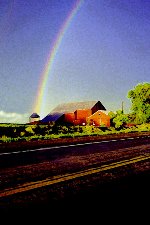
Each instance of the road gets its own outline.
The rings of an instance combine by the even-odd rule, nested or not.
[[[62,182],[63,182],[74,179],[83,177],[89,175],[101,172],[102,171],[109,171],[109,170],[124,166],[135,163],[143,161],[146,161],[150,159],[150,153],[147,153],[147,154],[140,156],[134,157],[130,159],[108,164],[109,165],[104,165],[99,167],[95,167],[77,172],[65,174],[63,175],[59,175],[52,178],[48,178],[37,182],[32,182],[21,185],[17,185],[19,186],[15,188],[10,188],[2,191],[1,193],[0,191],[0,197],[4,197],[13,195],[18,193],[27,191],[43,187],[48,186]]]
[[[20,151],[8,152],[0,152],[0,163],[1,167],[0,174],[1,179],[0,188],[0,196],[2,200],[2,206],[9,202],[10,202],[9,206],[16,204],[18,194],[22,196],[27,192],[27,197],[25,199],[31,199],[36,195],[36,203],[38,198],[47,199],[46,191],[53,199],[62,198],[62,195],[68,195],[68,192],[76,192],[76,189],[80,189],[79,193],[86,193],[89,186],[95,189],[97,186],[102,190],[103,195],[107,191],[107,197],[111,195],[113,190],[121,190],[128,189],[127,186],[131,186],[132,183],[132,190],[138,185],[142,191],[141,184],[141,178],[139,179],[135,178],[134,174],[143,174],[143,171],[146,171],[146,175],[142,183],[148,187],[147,180],[149,178],[150,164],[150,137],[148,136],[136,137],[106,140],[95,142],[57,146]],[[102,184],[99,187],[99,183],[106,183],[105,189]],[[20,197],[20,201],[24,201],[24,197]],[[109,181],[112,181],[110,186],[108,185]],[[95,190],[96,196],[99,195]],[[125,178],[129,176],[129,180]],[[124,177],[126,181],[124,184]],[[117,182],[113,183],[115,179]],[[8,197],[7,201],[4,200]],[[101,177],[101,182],[99,180]],[[134,179],[134,184],[132,182]]]
[[[3,168],[12,167],[20,165],[27,165],[35,163],[39,163],[43,161],[55,160],[57,158],[63,157],[67,155],[76,155],[81,156],[86,155],[91,153],[93,154],[99,152],[106,152],[113,151],[119,149],[131,148],[137,146],[150,144],[150,136],[144,136],[142,137],[136,137],[126,138],[107,140],[100,141],[75,144],[50,147],[33,149],[20,151],[6,152],[1,152],[0,155],[0,167]]]

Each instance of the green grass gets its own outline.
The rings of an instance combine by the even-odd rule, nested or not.
[[[41,140],[45,140],[61,138],[65,138],[70,137],[75,138],[73,137],[94,136],[104,135],[115,134],[123,133],[140,132],[150,132],[150,125],[148,122],[147,124],[143,124],[134,126],[129,128],[125,128],[118,130],[113,127],[107,128],[96,127],[87,125],[85,126],[72,126],[68,127],[64,126],[46,125],[27,125],[19,124],[21,125],[15,124],[0,124],[0,142],[3,143],[21,141]]]

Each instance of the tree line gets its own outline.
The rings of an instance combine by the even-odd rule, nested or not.
[[[140,83],[136,85],[133,89],[128,91],[127,96],[130,99],[131,103],[131,112],[127,114],[124,114],[123,110],[117,110],[116,113],[112,112],[109,112],[109,115],[111,119],[111,126],[113,126],[118,129],[119,129],[128,124],[138,125],[148,123],[150,122],[150,83],[146,82],[142,83]]]

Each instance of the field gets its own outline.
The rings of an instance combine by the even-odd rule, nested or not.
[[[105,128],[90,126],[82,126],[68,127],[64,126],[46,125],[28,125],[6,124],[0,124],[0,151],[10,151],[16,149],[25,149],[29,148],[29,149],[49,146],[60,145],[68,143],[82,143],[88,141],[104,140],[107,139],[125,137],[133,137],[139,135],[148,135],[150,131],[150,124],[139,125],[135,127],[126,128],[120,129],[122,130],[117,130],[111,127],[109,129]]]
[[[0,124],[0,144],[5,143],[22,142],[26,141],[28,142],[33,141],[50,140],[55,142],[55,139],[59,139],[63,142],[62,138],[63,139],[68,138],[72,138],[72,139],[80,137],[92,137],[96,136],[99,137],[108,135],[116,135],[120,134],[125,135],[129,133],[137,133],[150,132],[150,123],[145,123],[147,124],[143,124],[129,127],[124,127],[117,129],[113,127],[98,127],[86,125],[87,126],[63,126],[52,124],[43,125],[39,124]]]

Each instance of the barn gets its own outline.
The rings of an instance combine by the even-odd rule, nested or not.
[[[110,118],[107,114],[106,108],[103,105],[100,101],[83,101],[85,102],[80,102],[66,103],[58,105],[54,110],[41,120],[42,123],[48,123],[55,122],[56,124],[69,125],[84,125],[88,124],[92,125],[99,126],[103,125],[109,127],[110,125]]]
[[[86,118],[86,123],[90,125],[99,126],[111,127],[110,126],[110,118],[103,110],[99,110],[97,111],[93,114]]]

